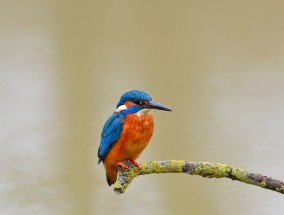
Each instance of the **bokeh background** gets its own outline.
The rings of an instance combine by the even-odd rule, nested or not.
[[[284,215],[284,198],[281,194],[226,179],[208,179],[180,174],[152,175],[135,178],[125,194],[118,196],[106,185],[104,167],[97,164],[97,151],[102,127],[105,121],[114,110],[121,94],[129,89],[140,89],[150,92],[154,100],[173,108],[173,113],[155,111],[155,132],[151,143],[139,159],[141,161],[173,159],[184,159],[192,161],[216,161],[284,180],[284,27],[283,1],[147,1],[63,1],[34,0],[14,1],[2,0],[0,10],[0,145],[0,214],[81,215],[137,214],[160,215],[179,214]]]

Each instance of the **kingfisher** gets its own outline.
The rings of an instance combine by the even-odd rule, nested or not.
[[[123,169],[129,168],[125,165],[124,161],[129,160],[135,167],[141,168],[141,165],[136,160],[141,154],[149,142],[152,136],[154,128],[154,123],[151,109],[154,109],[166,111],[172,111],[171,109],[161,104],[154,102],[149,94],[143,91],[137,90],[132,90],[123,94],[120,99],[113,114],[107,120],[102,130],[100,145],[98,149],[98,164],[102,161],[105,167],[107,183],[110,186],[116,182],[118,171],[118,165]]]

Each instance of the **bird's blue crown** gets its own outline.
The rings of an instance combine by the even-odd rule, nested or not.
[[[117,108],[122,105],[127,101],[130,101],[134,102],[138,100],[147,101],[152,101],[152,100],[151,96],[147,93],[139,90],[133,90],[129,91],[125,93],[121,96],[120,100],[117,105]]]

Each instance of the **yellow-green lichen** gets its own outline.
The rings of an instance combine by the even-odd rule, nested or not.
[[[170,161],[173,162],[175,164],[177,172],[182,172],[183,170],[184,164],[185,166],[185,161],[181,160],[174,160]]]
[[[239,168],[232,168],[232,172],[231,174],[237,179],[244,182],[248,181],[247,175],[245,171]]]
[[[196,175],[200,175],[204,177],[207,177],[212,178],[210,177],[218,178],[227,177],[229,173],[230,169],[230,167],[224,164],[214,163],[206,162],[202,162],[196,167],[195,172]]]
[[[280,186],[282,187],[276,187],[276,189],[274,189],[278,192],[284,191],[284,186]]]
[[[260,183],[261,187],[265,188],[267,185],[265,181],[263,181]]]
[[[185,161],[168,160],[166,161],[153,161],[149,163],[144,163],[146,162],[141,163],[141,167],[142,167],[140,172],[145,174],[158,173],[156,174],[163,173],[181,173],[184,165]]]
[[[233,174],[236,178],[236,179],[240,181],[248,184],[253,184],[264,188],[268,185],[267,184],[265,181],[261,181],[259,182],[251,178],[250,177],[251,174],[248,173],[242,169],[238,168],[232,168],[232,176]]]

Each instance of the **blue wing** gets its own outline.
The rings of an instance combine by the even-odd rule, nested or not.
[[[105,157],[115,144],[116,142],[119,138],[121,134],[123,128],[123,124],[120,118],[119,113],[114,113],[113,115],[109,117],[109,118],[106,122],[103,128],[101,136],[101,140],[100,145],[98,150],[98,154],[99,162],[97,163],[100,163]]]

